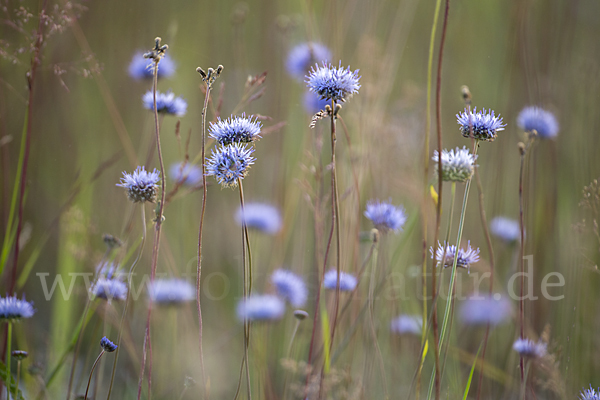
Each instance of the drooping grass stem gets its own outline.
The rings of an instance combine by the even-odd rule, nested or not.
[[[90,373],[85,394],[84,399],[85,400],[87,400],[87,398],[91,381],[91,380],[94,370],[96,367],[99,361],[105,352],[105,350],[102,350],[96,359],[90,372]]]
[[[110,400],[115,376],[122,335],[124,322],[128,308],[132,285],[132,278],[136,267],[141,257],[144,247],[146,239],[146,232],[147,228],[146,225],[145,208],[142,202],[141,210],[142,226],[142,238],[138,253],[130,268],[127,281],[128,287],[128,291],[119,325],[117,340],[117,347],[115,354],[109,387],[107,396],[107,400]]]

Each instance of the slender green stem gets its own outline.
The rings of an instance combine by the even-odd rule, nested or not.
[[[244,301],[247,301],[251,285],[251,266],[250,247],[246,223],[244,218],[242,218],[242,250],[243,272],[244,282],[243,289]],[[251,400],[251,385],[249,367],[249,361],[248,350],[250,334],[250,324],[247,318],[244,316],[244,351],[245,367],[247,386],[248,399]],[[241,179],[238,177],[238,182],[240,198],[241,213],[244,215],[244,202],[243,187]],[[247,269],[246,256],[246,245],[248,250],[248,267]]]
[[[522,381],[520,396],[519,398],[522,400],[526,400],[526,394],[527,380],[531,364],[531,362],[526,362],[526,367],[524,373],[524,378]]]
[[[334,337],[338,319],[340,292],[341,258],[341,243],[340,232],[339,209],[339,202],[337,178],[336,155],[336,113],[335,102],[332,98],[331,103],[332,110],[331,119],[331,148],[332,154],[331,158],[332,170],[331,174],[332,186],[332,222],[335,226],[336,242],[336,259],[337,283],[335,297],[334,317],[331,331],[330,346],[329,352],[334,341]]]
[[[295,337],[299,327],[301,321],[298,319],[297,318],[296,323],[291,336],[287,351],[286,352],[286,358],[290,358],[292,347]]]
[[[132,278],[136,267],[141,257],[144,247],[146,239],[146,230],[147,232],[145,213],[145,207],[142,202],[141,208],[142,228],[142,238],[138,253],[130,268],[127,281],[128,283],[128,290],[119,325],[117,341],[117,349],[115,350],[115,354],[109,387],[107,396],[107,400],[110,399],[114,382],[119,352],[121,345],[121,341],[123,329],[124,321],[127,314],[132,285]]]
[[[12,345],[11,341],[12,337],[12,323],[9,319],[8,323],[7,336],[6,358],[7,378],[6,386],[7,390],[7,400],[11,399],[10,398],[11,376],[11,354],[12,350],[11,349]]]
[[[524,215],[523,192],[523,187],[525,164],[525,158],[530,141],[528,141],[527,145],[520,146],[520,164],[519,187],[519,213],[520,235],[520,271],[521,275],[520,284],[519,313],[520,338],[524,340],[524,321],[525,307],[523,294],[524,292],[524,235]],[[520,370],[522,383],[524,384],[526,378],[525,375],[525,364],[524,357],[520,354]]]
[[[92,377],[94,369],[95,369],[99,361],[103,355],[105,351],[103,350],[102,350],[97,358],[94,363],[90,373],[89,377],[85,394],[84,399],[85,400],[87,400],[87,398]]]
[[[197,260],[197,275],[196,290],[197,310],[199,321],[199,353],[202,384],[205,400],[208,400],[208,390],[206,384],[202,339],[203,335],[203,325],[201,305],[201,295],[200,291],[201,285],[202,255],[202,241],[203,225],[206,206],[207,192],[205,165],[206,131],[206,114],[212,86],[208,81],[206,84],[206,92],[202,112],[202,135],[201,158],[202,182],[203,189],[201,211],[199,226]]]
[[[14,398],[18,400],[18,395],[20,380],[21,361],[22,360],[18,360],[17,363],[17,377],[15,390],[15,394]]]
[[[377,237],[374,241],[374,246],[372,258],[371,277],[370,277],[368,298],[369,306],[369,317],[370,327],[378,359],[380,366],[385,396],[384,398],[388,400],[389,396],[387,389],[387,383],[385,367],[379,344],[377,338],[374,322],[374,295],[376,272],[378,261],[378,251],[379,233],[377,233]]]

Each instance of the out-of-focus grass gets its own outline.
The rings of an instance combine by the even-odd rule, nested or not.
[[[361,91],[341,110],[352,148],[340,130],[338,168],[341,202],[343,269],[357,272],[369,246],[356,244],[356,232],[371,229],[361,212],[369,198],[390,198],[405,205],[411,218],[417,215],[421,200],[427,50],[434,2],[400,1],[233,2],[126,2],[110,1],[85,3],[89,9],[77,23],[94,56],[85,53],[72,29],[48,41],[35,90],[32,146],[25,217],[33,232],[23,249],[21,269],[71,193],[78,176],[88,176],[122,146],[117,130],[120,118],[138,159],[145,160],[152,135],[152,115],[141,107],[141,97],[151,83],[131,81],[126,69],[135,50],[150,48],[153,38],[161,35],[178,67],[175,77],[159,81],[159,90],[171,89],[189,102],[188,114],[180,120],[183,140],[191,130],[190,154],[199,152],[202,94],[195,67],[226,66],[213,94],[215,102],[224,83],[223,117],[238,103],[246,77],[268,71],[265,95],[243,111],[273,117],[266,126],[285,120],[287,125],[257,143],[256,162],[244,184],[247,200],[267,201],[283,208],[285,230],[273,238],[252,234],[256,291],[269,291],[268,273],[282,265],[304,274],[314,299],[316,262],[320,265],[325,242],[316,243],[312,210],[305,196],[316,186],[312,170],[328,162],[327,123],[308,130],[309,117],[301,106],[304,87],[285,74],[284,59],[291,45],[311,38],[327,44],[342,63],[361,70]],[[598,156],[600,119],[595,107],[600,91],[600,49],[597,45],[599,4],[593,2],[452,1],[442,82],[443,146],[469,145],[460,136],[453,116],[463,108],[459,90],[466,83],[473,94],[473,104],[499,111],[508,125],[493,144],[481,144],[479,162],[489,218],[500,214],[518,217],[518,163],[516,115],[525,104],[543,104],[556,114],[562,128],[556,141],[537,143],[530,156],[526,200],[527,254],[533,254],[535,294],[541,298],[527,304],[528,331],[540,335],[547,328],[559,367],[540,369],[540,378],[550,377],[571,398],[599,375],[598,348],[598,245],[589,232],[580,235],[572,227],[587,216],[578,206],[583,186],[600,175]],[[70,301],[44,299],[38,273],[92,272],[105,251],[100,237],[105,231],[122,237],[130,247],[141,236],[138,218],[127,228],[132,209],[117,183],[122,170],[132,171],[136,164],[123,152],[121,159],[81,192],[53,230],[23,289],[35,303],[37,315],[15,330],[15,343],[30,350],[30,364],[39,363],[46,375],[64,349],[82,312],[86,294],[80,277]],[[211,181],[207,208],[203,266],[205,355],[213,399],[233,395],[241,354],[241,330],[234,311],[241,292],[239,229],[232,218],[239,202],[235,192],[221,189]],[[198,380],[197,323],[193,304],[176,313],[171,310],[153,311],[154,391],[160,397],[178,397],[187,374]],[[406,299],[380,297],[376,302],[379,338],[393,396],[408,390],[418,359],[416,339],[392,337],[387,331],[389,320],[400,312],[419,313],[417,276],[400,285]],[[13,140],[2,146],[2,219],[4,232],[14,176],[24,111],[26,54],[21,65],[0,61],[0,136],[10,135]],[[200,193],[196,192],[174,201],[167,209],[159,271],[194,280]],[[280,394],[283,374],[280,364],[295,322],[289,313],[283,321],[254,333],[256,376],[265,397]],[[508,351],[515,336],[514,325],[494,329],[488,345],[483,393],[488,396],[517,389],[506,382],[517,379],[517,357]],[[346,371],[378,399],[381,394],[372,382],[381,382],[367,350],[373,348],[364,318],[345,352],[334,356],[332,369]],[[120,360],[116,396],[134,396],[140,362],[146,302],[134,302]],[[449,339],[451,348],[444,383],[452,398],[461,395],[482,333],[455,324]],[[405,277],[420,270],[421,242],[419,224],[398,236],[388,236],[380,251],[381,271],[402,272]],[[482,273],[487,267],[485,244],[473,193],[463,236],[482,249],[482,262],[473,269]],[[498,290],[506,289],[506,281],[515,268],[515,249],[495,241]],[[162,123],[162,142],[167,166],[182,159],[174,133],[176,118],[166,116]],[[555,271],[564,275],[566,286],[554,291],[565,296],[561,301],[544,301],[539,289],[543,275]],[[96,351],[101,325],[86,332],[76,377],[81,381],[90,367],[85,355]],[[337,345],[354,324],[367,297],[358,297],[338,326]],[[306,361],[311,328],[309,320],[301,324],[291,357]],[[97,75],[86,79],[81,75],[89,60],[100,64],[102,77],[119,118],[110,112]],[[15,47],[23,43],[20,36],[3,23],[1,38]],[[114,336],[121,307],[116,304],[105,328]],[[53,385],[50,398],[62,397],[66,386],[64,375]],[[30,399],[39,389],[34,378],[24,377]],[[559,398],[559,394],[538,385],[535,389],[548,398]],[[147,273],[151,255],[146,251],[138,272]],[[473,281],[461,273],[462,287],[467,293]],[[315,154],[315,139],[324,139],[323,154]],[[53,73],[55,63],[68,71],[60,79]],[[327,199],[321,229],[328,229]],[[433,363],[428,359],[424,369],[425,383]],[[354,189],[353,169],[359,185],[359,197]],[[37,2],[22,3],[35,13]],[[326,195],[329,175],[322,176]],[[191,388],[184,398],[197,398]],[[73,230],[75,215],[80,229]]]

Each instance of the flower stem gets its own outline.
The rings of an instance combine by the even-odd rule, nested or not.
[[[115,354],[109,387],[108,391],[107,400],[110,400],[115,376],[118,357],[120,349],[124,320],[127,313],[130,296],[132,285],[132,279],[134,271],[141,257],[144,247],[146,239],[146,227],[145,208],[142,202],[141,210],[142,226],[142,239],[138,253],[130,268],[128,276],[128,291],[119,325],[117,341],[117,347],[115,351]]]
[[[524,216],[523,193],[523,187],[525,164],[525,158],[530,141],[525,145],[520,146],[520,164],[519,187],[519,204],[520,242],[520,268],[521,278],[520,283],[519,316],[520,338],[524,340],[524,320],[525,308],[523,295],[524,289]],[[520,355],[520,364],[521,381],[524,386],[525,383],[525,363],[523,355]]]
[[[89,377],[85,394],[84,399],[85,400],[87,400],[87,398],[92,377],[94,369],[95,369],[99,361],[103,355],[105,351],[103,349],[95,361],[91,370],[90,373]]]
[[[11,354],[12,350],[11,349],[12,345],[11,341],[12,335],[12,323],[9,319],[7,330],[7,337],[6,360],[6,366],[7,380],[6,384],[7,392],[7,400],[11,399],[10,398],[11,376]]]
[[[17,363],[17,377],[16,381],[15,394],[14,398],[18,400],[18,395],[20,380],[21,361],[22,360],[18,360]]]
[[[202,253],[202,241],[203,225],[206,206],[207,192],[205,167],[206,129],[206,114],[212,86],[209,82],[207,82],[204,102],[202,110],[202,135],[201,158],[202,180],[202,185],[203,189],[201,211],[199,226],[197,260],[197,273],[196,292],[197,310],[199,321],[199,353],[202,385],[204,392],[204,398],[208,400],[208,390],[206,384],[205,372],[202,341],[203,333],[203,328],[201,304],[201,295],[200,291],[201,285]]]

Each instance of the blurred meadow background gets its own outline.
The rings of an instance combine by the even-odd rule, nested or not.
[[[112,398],[131,399],[137,396],[148,304],[142,276],[150,274],[155,205],[132,204],[117,183],[140,164],[150,171],[159,167],[154,144],[154,114],[143,107],[142,96],[152,88],[152,79],[135,79],[127,72],[136,52],[150,51],[158,35],[169,48],[165,57],[176,65],[172,76],[158,78],[158,91],[171,91],[188,103],[184,116],[160,115],[161,141],[169,193],[177,184],[169,169],[186,158],[200,167],[204,86],[196,68],[225,67],[213,86],[206,121],[242,114],[260,116],[263,138],[255,144],[255,162],[243,183],[245,201],[273,204],[281,214],[282,228],[274,234],[250,230],[254,293],[276,293],[270,277],[279,267],[301,275],[309,291],[303,308],[310,316],[298,323],[290,304],[277,322],[253,322],[248,347],[252,394],[257,399],[393,399],[426,398],[434,363],[431,329],[427,334],[429,348],[419,375],[421,334],[397,334],[389,326],[399,314],[423,316],[421,273],[425,225],[428,250],[434,241],[436,216],[430,187],[439,187],[431,158],[437,146],[435,110],[436,73],[445,2],[441,6],[434,46],[429,150],[424,148],[427,126],[427,66],[436,1],[398,0],[198,2],[121,1],[47,2],[0,0],[0,79],[1,233],[4,246],[0,293],[33,301],[36,315],[13,325],[11,350],[26,350],[30,355],[22,362],[20,388],[25,399],[66,399],[73,364],[71,399],[82,396],[103,335],[116,342],[124,302],[89,299],[83,273],[95,273],[99,264],[112,259],[128,271],[141,242],[140,207],[146,207],[147,239],[133,281],[141,294],[130,303],[123,330]],[[537,139],[526,155],[524,181],[525,256],[531,256],[533,300],[526,303],[524,336],[547,343],[547,355],[529,365],[527,399],[576,399],[583,388],[600,386],[600,294],[597,184],[584,204],[584,188],[600,175],[600,84],[599,1],[536,0],[484,1],[450,0],[441,79],[441,120],[443,148],[472,147],[470,139],[462,137],[455,115],[465,109],[460,87],[469,86],[473,106],[494,110],[507,124],[493,143],[480,143],[478,163],[488,224],[496,216],[519,220],[519,143],[525,139],[515,120],[524,106],[537,105],[555,114],[561,129],[553,140]],[[198,317],[195,298],[180,306],[151,308],[152,398],[161,399],[234,398],[244,351],[244,326],[235,313],[243,292],[241,234],[235,216],[240,204],[238,189],[221,188],[211,175],[204,218],[201,291],[205,386],[199,358]],[[322,291],[320,312],[317,321],[312,370],[307,364],[317,295],[331,219],[329,117],[308,128],[315,110],[305,108],[306,83],[291,75],[285,65],[293,47],[311,40],[330,48],[332,64],[359,70],[361,88],[340,110],[337,125],[337,169],[342,270],[360,278],[355,293],[340,292],[340,313],[331,352],[323,352],[323,323],[332,324],[336,290]],[[165,207],[156,276],[183,278],[195,286],[202,189],[182,183]],[[490,330],[484,363],[476,363],[469,398],[511,399],[520,397],[519,355],[511,347],[519,335],[518,301],[511,300],[513,311],[508,322]],[[445,399],[462,398],[485,329],[469,327],[454,315],[440,391]],[[479,262],[457,272],[458,291],[464,297],[475,289],[474,277],[490,271],[490,257],[480,216],[478,189],[472,185],[461,242],[481,249]],[[16,266],[14,233],[19,219],[10,206],[21,166],[19,156],[29,97],[28,80],[41,8],[46,7],[39,67],[32,82],[29,155]],[[374,225],[363,214],[370,199],[381,199],[404,207],[408,219],[400,232],[381,233],[373,276],[370,232]],[[494,293],[509,293],[508,281],[518,268],[520,244],[492,237],[495,264]],[[90,398],[106,398],[115,355],[105,354],[93,374]],[[562,274],[565,284],[547,291],[561,300],[548,300],[541,290],[543,278],[552,271]],[[450,212],[450,183],[443,184],[440,240],[444,239]],[[454,245],[464,184],[457,184],[451,240]],[[102,234],[117,236],[124,245],[108,252]],[[70,296],[62,296],[59,284],[51,297],[44,294],[60,275]],[[372,320],[368,317],[370,278],[376,281]],[[6,361],[7,323],[1,324],[2,361]],[[85,323],[74,365],[73,360],[81,320]],[[438,319],[443,318],[445,297],[438,302]],[[335,242],[326,268],[335,266]],[[483,279],[479,291],[487,292],[490,279]],[[449,273],[445,270],[442,287],[447,292]],[[239,398],[248,397],[244,378]],[[149,399],[147,377],[141,395]],[[207,157],[215,145],[209,139]],[[428,272],[432,263],[427,249]]]

